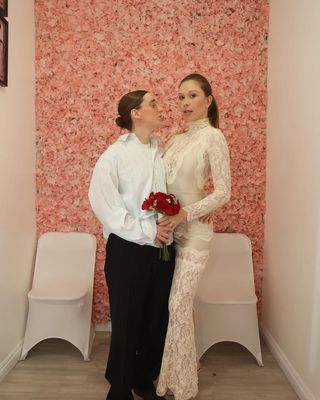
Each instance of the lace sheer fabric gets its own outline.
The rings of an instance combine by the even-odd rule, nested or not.
[[[218,129],[212,127],[207,119],[204,119],[192,124],[190,129],[187,133],[173,137],[164,156],[167,178],[168,187],[175,191],[174,193],[178,196],[188,214],[188,221],[198,218],[219,207],[225,203],[229,199],[231,188],[230,172],[229,163],[229,153],[226,141],[222,132]],[[210,176],[212,176],[215,189],[213,193],[207,196],[204,192],[204,185]]]
[[[204,251],[203,253],[196,251],[191,248],[179,248],[176,257],[176,265],[175,274],[173,279],[169,305],[169,315],[170,315],[163,359],[157,389],[157,394],[164,396],[168,388],[174,393],[175,400],[185,400],[196,396],[198,389],[198,382],[195,345],[192,304],[195,293],[200,277],[208,256],[208,252]]]
[[[227,202],[230,196],[230,180],[229,151],[224,137],[221,131],[212,127],[207,119],[192,124],[189,131],[184,134],[176,136],[170,141],[164,157],[167,176],[168,191],[175,194],[188,215],[187,221],[179,225],[174,233],[176,245],[176,264],[169,302],[169,321],[161,369],[156,392],[160,395],[164,395],[168,389],[172,390],[176,400],[186,400],[196,396],[198,389],[198,383],[193,318],[193,301],[201,274],[205,267],[209,254],[209,248],[213,233],[211,225],[201,223],[198,218],[214,210]],[[212,194],[206,195],[204,188],[205,183],[211,176],[214,184],[214,190]]]

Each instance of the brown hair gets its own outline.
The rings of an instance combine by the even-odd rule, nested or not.
[[[203,76],[199,74],[195,73],[193,73],[183,78],[179,85],[179,87],[180,87],[182,83],[189,80],[193,80],[197,82],[198,82],[206,97],[211,96],[212,96],[212,101],[209,107],[208,108],[208,113],[207,115],[211,125],[216,128],[219,128],[219,115],[218,106],[216,101],[212,93],[212,89],[210,84],[208,80]]]
[[[118,126],[125,129],[130,130],[132,129],[132,125],[131,110],[138,109],[141,105],[143,98],[148,91],[142,90],[136,90],[123,95],[118,104],[118,112],[119,116],[117,117],[115,121]]]

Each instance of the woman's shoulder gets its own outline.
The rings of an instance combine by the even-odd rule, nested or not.
[[[164,147],[166,148],[164,149],[167,149],[173,145],[178,138],[178,137],[182,135],[179,134],[173,134],[166,142]]]
[[[204,129],[204,135],[209,141],[224,140],[225,140],[225,136],[221,130],[222,129],[214,127],[210,125]]]
[[[102,153],[98,159],[97,164],[101,164],[114,161],[118,158],[121,153],[122,144],[117,141],[116,141],[112,143],[102,152]]]
[[[205,132],[209,135],[218,135],[222,134],[222,130],[221,132],[220,128],[213,127],[211,124],[209,124],[202,130]]]

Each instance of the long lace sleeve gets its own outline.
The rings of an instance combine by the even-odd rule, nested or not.
[[[231,191],[230,162],[229,152],[227,144],[223,134],[220,130],[215,129],[209,132],[206,152],[214,185],[214,190],[212,194],[210,194],[201,200],[190,205],[183,207],[183,208],[187,213],[187,220],[189,221],[193,220],[213,211],[224,204],[230,199]]]

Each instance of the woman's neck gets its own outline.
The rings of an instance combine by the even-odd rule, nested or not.
[[[137,136],[141,143],[146,144],[150,143],[150,138],[152,133],[149,129],[139,126],[141,127],[133,127],[132,132],[133,133]]]
[[[208,118],[205,118],[194,121],[190,121],[189,124],[189,128],[187,132],[188,134],[192,134],[210,125],[209,119]]]
[[[190,123],[189,124],[192,128],[192,126],[201,125],[205,123],[208,123],[209,121],[208,117],[204,117],[197,120],[188,122]]]

